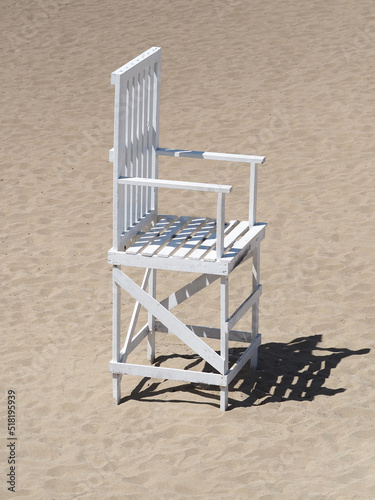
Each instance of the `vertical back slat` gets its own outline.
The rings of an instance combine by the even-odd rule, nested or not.
[[[142,130],[141,128],[142,124],[143,104],[142,99],[143,97],[142,92],[142,88],[141,73],[138,73],[137,78],[137,111],[136,136],[137,140],[135,153],[136,153],[136,177],[142,177],[142,173],[141,171],[142,167],[141,158],[141,138]],[[139,220],[142,214],[141,211],[141,205],[142,201],[141,199],[142,187],[137,185],[137,197],[136,204],[135,221]]]
[[[146,177],[151,177],[151,166],[152,158],[151,143],[152,115],[152,105],[151,76],[151,67],[150,64],[147,68],[147,106],[147,120],[145,133],[146,141]],[[146,203],[148,210],[152,209],[152,187],[147,188],[147,192],[146,197],[147,201]]]
[[[126,86],[124,90],[125,94],[126,109],[125,112],[125,143],[124,160],[124,164],[125,176],[129,176],[130,150],[131,125],[130,114],[130,93],[129,82],[128,80],[125,82]],[[124,194],[124,230],[127,230],[131,226],[130,219],[130,186],[124,186],[125,189]]]
[[[132,177],[136,176],[136,142],[135,138],[136,134],[136,128],[137,98],[137,94],[136,77],[133,77],[131,82],[132,94],[132,107],[131,114],[132,118],[131,129],[131,146],[130,144],[131,151],[131,169],[130,176]],[[136,186],[131,186],[131,225],[134,225],[136,218]]]
[[[146,148],[147,146],[146,141],[147,119],[148,102],[147,81],[147,68],[142,71],[142,96],[143,104],[142,123],[141,146],[141,166],[142,164],[141,173],[142,177],[147,177],[147,155]],[[147,188],[142,186],[142,205],[141,210],[142,214],[146,214],[148,210],[147,205]]]
[[[156,61],[153,66],[152,81],[153,79],[153,112],[152,135],[152,178],[158,178],[158,157],[156,154],[156,149],[159,143],[159,124],[160,102],[160,64]],[[154,187],[153,192],[153,207],[157,208],[158,202],[158,191]]]
[[[150,178],[154,177],[153,171],[154,169],[153,165],[156,158],[156,156],[153,151],[154,133],[154,102],[155,98],[154,87],[154,74],[153,65],[150,68],[150,106],[149,129],[148,133],[149,155],[149,159],[150,163],[149,168],[150,172],[149,173]],[[152,209],[156,208],[155,201],[155,188],[150,188],[151,201],[150,199]]]

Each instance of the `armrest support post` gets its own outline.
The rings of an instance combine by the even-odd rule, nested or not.
[[[216,244],[216,260],[220,260],[223,256],[224,252],[224,236],[225,214],[225,193],[218,193],[217,213],[216,236],[217,239]]]
[[[250,181],[249,204],[249,226],[250,228],[255,225],[256,221],[256,215],[257,193],[257,184],[258,168],[258,164],[254,162],[250,162]]]

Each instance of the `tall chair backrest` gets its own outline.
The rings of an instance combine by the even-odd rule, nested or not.
[[[153,47],[115,71],[111,75],[111,82],[115,87],[114,148],[110,151],[110,161],[113,161],[114,175],[114,207],[113,246],[115,250],[121,250],[129,244],[136,234],[155,220],[157,212],[157,188],[151,187],[122,185],[118,180],[125,177],[141,177],[154,179],[158,178],[157,150],[159,142],[160,79],[161,48]]]

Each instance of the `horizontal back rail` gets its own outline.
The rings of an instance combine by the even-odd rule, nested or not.
[[[161,156],[171,156],[184,158],[185,157],[191,158],[227,161],[249,163],[256,163],[261,164],[265,162],[265,157],[263,156],[245,155],[210,152],[198,151],[186,150],[163,148],[157,148],[156,153]]]

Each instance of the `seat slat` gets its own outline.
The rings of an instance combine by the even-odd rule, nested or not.
[[[241,221],[238,225],[234,227],[229,231],[224,239],[224,252],[240,237],[241,237],[246,230],[250,227],[248,221]],[[215,261],[217,257],[216,247],[204,257],[204,260],[209,261]]]
[[[144,256],[152,256],[156,253],[167,243],[168,243],[175,234],[186,225],[190,218],[185,216],[180,217],[176,220],[165,230],[144,250],[140,253]]]
[[[214,230],[216,223],[213,219],[206,219],[203,227],[199,229],[199,231],[194,235],[180,248],[177,251],[173,256],[179,258],[184,258],[192,251],[197,247],[202,244],[203,240]]]
[[[222,260],[224,263],[225,261],[229,262],[246,246],[264,230],[266,224],[260,224],[252,227],[238,240],[235,243],[227,252],[224,256]]]
[[[151,229],[146,232],[142,233],[139,239],[132,244],[126,251],[126,253],[134,255],[139,253],[165,230],[177,217],[169,215],[167,216],[161,216],[159,220]]]
[[[201,228],[207,219],[203,218],[193,218],[186,227],[183,228],[179,233],[175,235],[167,245],[158,252],[158,256],[163,257],[168,257],[181,246],[186,243],[187,240],[200,228]]]
[[[216,243],[217,238],[216,237],[216,231],[214,231],[208,238],[203,241],[201,245],[192,252],[188,257],[190,259],[195,260],[199,260],[210,250],[211,250]],[[233,227],[237,222],[238,221],[232,221],[225,227],[224,232],[224,234],[227,234]],[[216,227],[216,222],[215,225]]]

